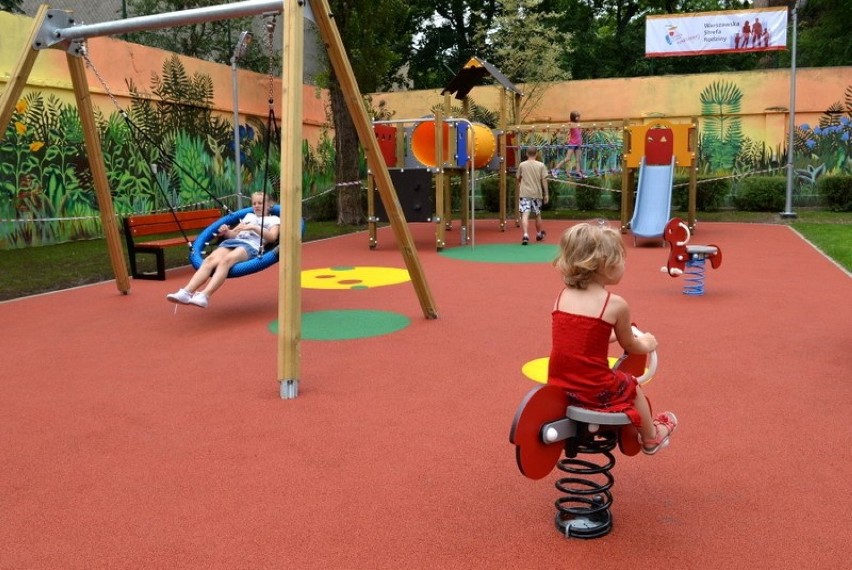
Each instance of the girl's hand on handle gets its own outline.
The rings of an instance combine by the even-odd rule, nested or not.
[[[646,354],[656,350],[658,343],[653,334],[641,331],[636,325],[631,325],[631,330],[635,341],[641,346],[642,350],[641,352]]]
[[[644,346],[649,353],[657,349],[658,343],[655,337],[650,333],[644,332],[646,333],[640,333],[637,338]]]

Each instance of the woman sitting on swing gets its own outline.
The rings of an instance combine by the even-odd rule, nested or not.
[[[166,296],[167,300],[174,303],[197,306],[203,308],[208,306],[210,296],[223,284],[230,270],[235,264],[259,256],[261,245],[278,241],[280,226],[280,218],[270,213],[274,202],[262,192],[254,192],[251,198],[253,212],[248,213],[233,229],[224,224],[218,229],[218,235],[227,238],[212,252],[205,258],[201,265],[186,285],[177,291]],[[206,286],[199,290],[206,283]]]

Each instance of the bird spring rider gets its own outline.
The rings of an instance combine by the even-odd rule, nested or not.
[[[717,269],[721,265],[722,259],[721,249],[715,245],[688,245],[691,235],[688,227],[680,218],[672,218],[664,228],[663,240],[670,246],[670,252],[666,267],[660,268],[674,278],[684,274],[686,282],[683,289],[683,294],[696,296],[704,294],[705,262],[709,259],[713,269]]]
[[[521,473],[531,479],[537,480],[546,477],[555,467],[562,473],[554,485],[562,495],[555,501],[556,512],[555,523],[557,530],[567,538],[593,539],[607,534],[612,530],[613,521],[610,509],[613,500],[612,489],[615,479],[611,471],[616,461],[613,451],[617,446],[625,456],[637,455],[641,449],[636,428],[625,413],[600,412],[569,405],[566,391],[562,387],[546,384],[535,388],[526,394],[515,415],[510,434],[510,442],[516,446],[516,462]],[[641,385],[648,382],[656,372],[657,360],[656,351],[649,354],[624,354],[614,366],[635,375]],[[634,335],[639,332],[634,326]]]

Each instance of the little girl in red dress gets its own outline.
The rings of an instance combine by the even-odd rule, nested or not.
[[[566,286],[558,296],[552,316],[552,350],[549,362],[548,383],[563,387],[568,394],[569,404],[603,412],[624,412],[639,431],[639,439],[644,453],[651,455],[668,445],[671,436],[677,426],[677,418],[670,411],[652,416],[651,407],[635,377],[624,372],[611,370],[608,361],[608,345],[616,339],[627,353],[644,354],[654,351],[658,343],[653,335],[646,332],[634,337],[629,308],[624,299],[607,291],[605,286],[617,284],[622,278],[625,268],[625,250],[619,231],[601,224],[581,223],[565,231],[560,239],[560,254],[553,263],[562,275]]]

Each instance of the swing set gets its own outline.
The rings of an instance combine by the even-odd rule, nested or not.
[[[234,212],[204,184],[178,162],[172,159],[163,146],[135,123],[128,112],[119,104],[116,97],[90,57],[87,45],[83,43],[80,50],[81,56],[127,125],[133,138],[140,138],[158,150],[161,157],[217,203],[224,215],[218,218],[205,228],[194,240],[189,239],[183,220],[186,214],[179,215],[162,185],[156,185],[163,195],[173,222],[169,227],[176,227],[189,249],[189,262],[196,270],[200,267],[212,242],[219,241],[218,230],[222,225],[235,226],[246,215],[253,211],[251,207],[242,208]],[[267,134],[265,142],[265,158],[262,189],[264,205],[267,200],[267,188],[269,180],[269,158],[273,135],[280,149],[281,141],[274,110],[274,83],[272,53],[273,37],[278,13],[268,13],[263,15],[267,20],[265,27],[267,33],[264,42],[269,58],[268,73],[268,95]],[[279,247],[277,242],[268,244],[262,243],[257,255],[253,258],[236,263],[229,269],[228,278],[245,276],[267,268],[279,261]],[[136,250],[153,251],[157,254],[157,279],[165,279],[162,248],[143,244]],[[129,251],[132,273],[135,278],[149,278],[136,270],[135,251]],[[280,207],[276,204],[269,212],[277,217],[280,213]],[[242,175],[238,166],[236,175],[239,179]],[[163,227],[163,223],[153,223],[155,227]],[[239,161],[237,149],[234,158]],[[263,222],[264,211],[261,215],[261,226]],[[129,229],[126,219],[125,232]],[[304,231],[304,221],[302,221],[302,234]],[[129,250],[131,241],[127,240]]]
[[[165,28],[217,20],[254,16],[273,12],[283,14],[282,132],[287,136],[281,147],[281,219],[280,244],[285,252],[284,262],[279,264],[278,341],[278,370],[279,394],[282,399],[297,398],[301,360],[301,229],[302,163],[301,150],[303,110],[302,85],[304,39],[303,18],[309,17],[316,23],[322,42],[327,48],[330,64],[338,80],[386,212],[425,318],[437,319],[437,310],[392,182],[360,95],[360,91],[327,0],[246,0],[237,2],[89,25],[77,23],[70,12],[50,9],[45,3],[37,10],[32,30],[0,99],[0,136],[5,132],[40,51],[46,49],[64,49],[80,120],[112,270],[120,293],[127,294],[131,288],[102,153],[83,57],[86,38]]]

